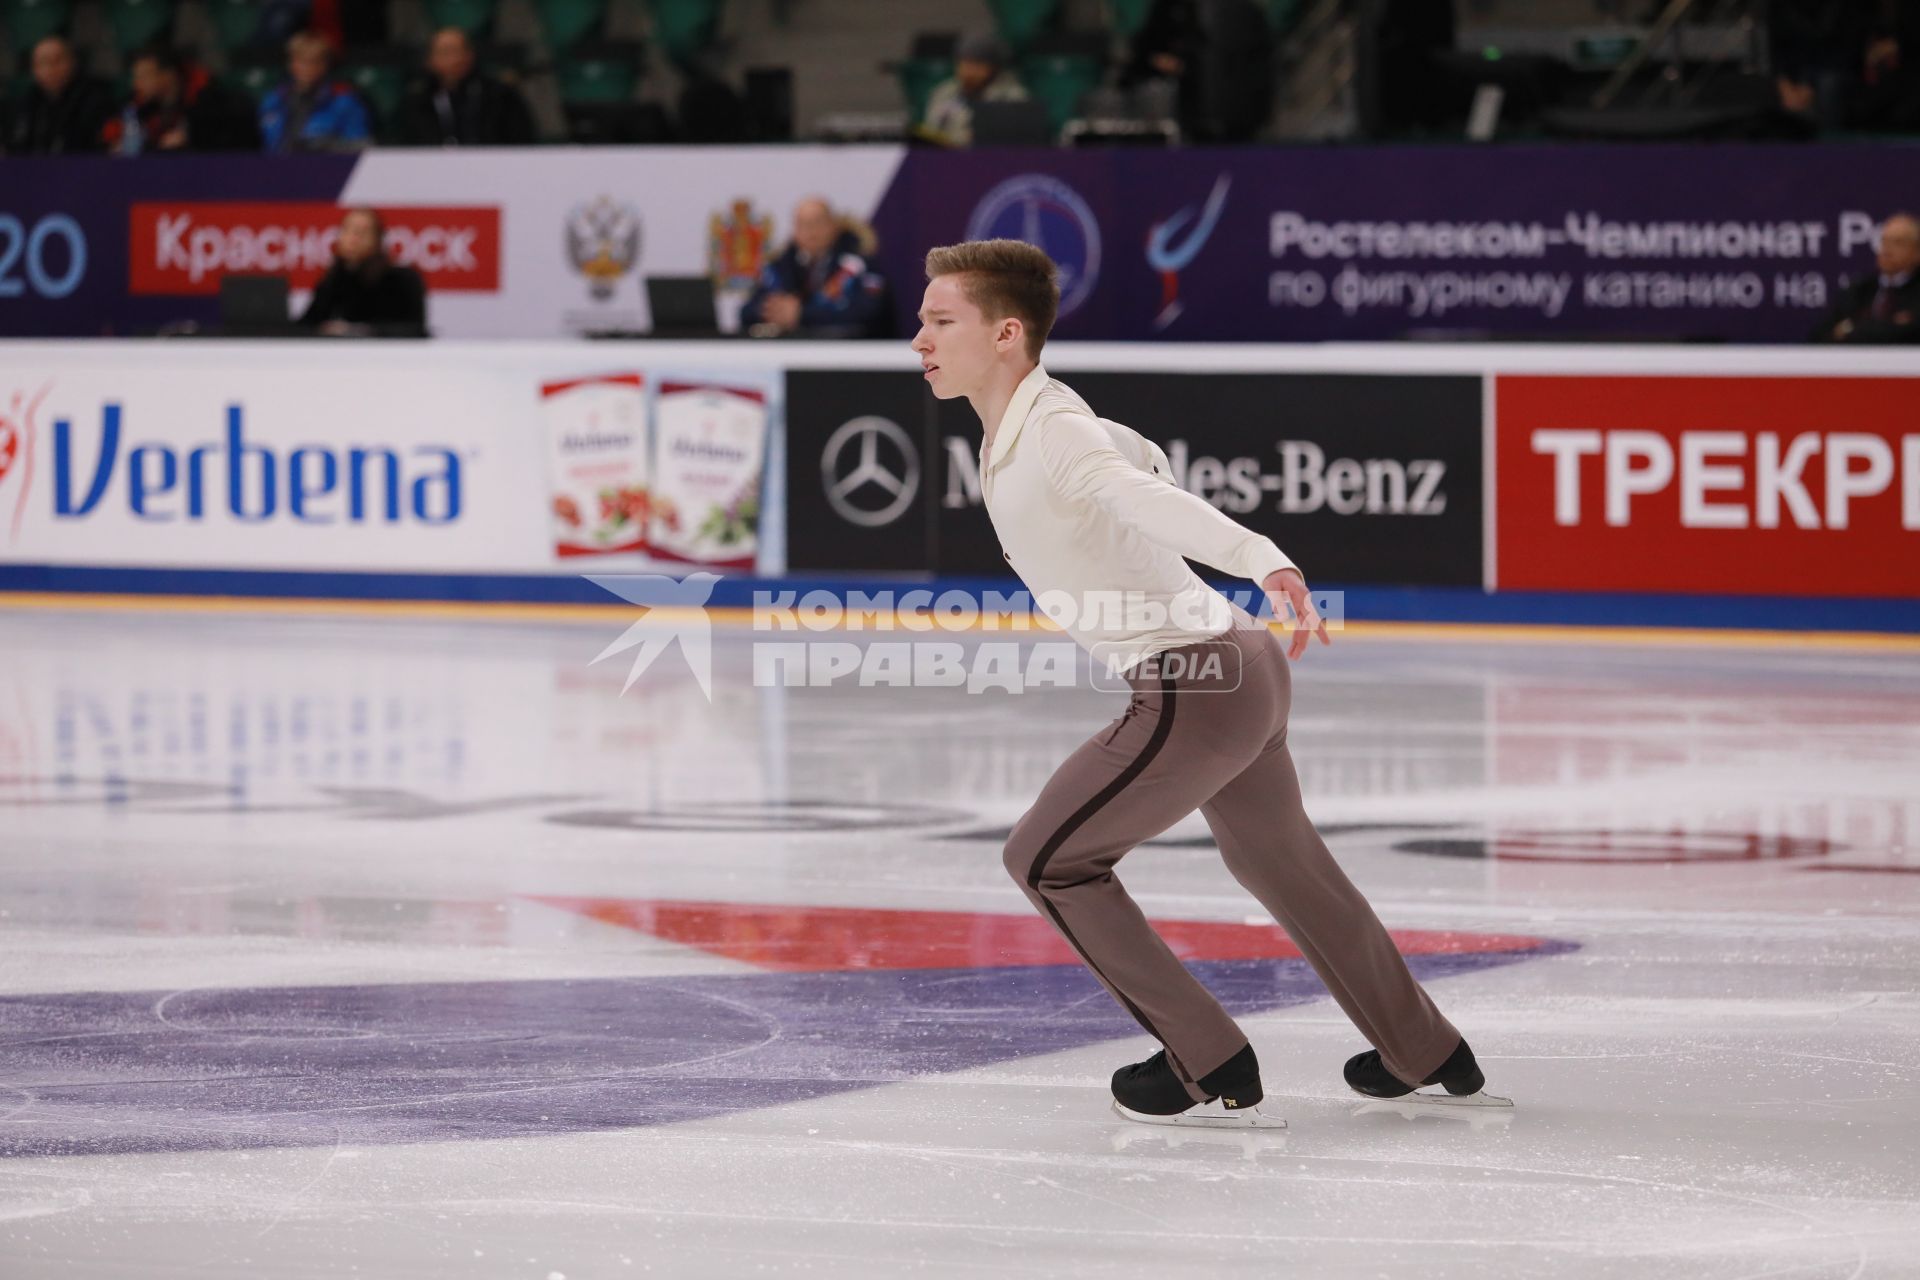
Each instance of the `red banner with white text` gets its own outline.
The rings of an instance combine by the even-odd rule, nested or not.
[[[1495,381],[1497,483],[1496,584],[1501,589],[1656,591],[1793,596],[1920,596],[1920,377],[1500,376]]]

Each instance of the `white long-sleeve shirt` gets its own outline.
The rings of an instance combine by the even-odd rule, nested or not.
[[[1175,485],[1164,450],[1121,423],[1098,418],[1079,396],[1038,366],[1019,385],[988,445],[983,436],[980,461],[982,494],[1006,558],[1043,610],[1114,671],[1125,672],[1151,654],[1204,641],[1227,631],[1234,622],[1229,604],[1184,562],[1187,557],[1257,583],[1275,571],[1294,566],[1270,539],[1243,527],[1205,501]]]

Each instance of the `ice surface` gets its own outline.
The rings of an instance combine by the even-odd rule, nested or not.
[[[755,1275],[1873,1277],[1920,1276],[1920,646],[1610,644],[1352,633],[1298,667],[1292,738],[1313,814],[1515,1110],[1411,1108],[1347,1095],[1338,1067],[1362,1042],[1221,866],[1197,817],[1128,857],[1127,883],[1249,1029],[1283,1132],[1211,1132],[1126,1125],[1107,1109],[1106,1075],[1153,1047],[1070,962],[1001,870],[998,842],[1058,760],[1119,710],[1113,693],[753,687],[748,633],[718,632],[711,705],[683,666],[663,661],[621,698],[622,664],[587,665],[627,619],[550,622],[293,614],[8,609],[0,634],[0,1276],[732,1276]]]

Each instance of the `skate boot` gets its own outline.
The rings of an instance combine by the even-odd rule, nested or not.
[[[1421,1082],[1421,1088],[1438,1085],[1442,1091],[1420,1092],[1384,1068],[1379,1052],[1371,1049],[1348,1060],[1344,1069],[1345,1080],[1355,1092],[1371,1098],[1400,1100],[1404,1102],[1459,1106],[1512,1106],[1512,1100],[1483,1093],[1485,1079],[1468,1044],[1462,1039],[1446,1060]]]
[[[1196,1082],[1209,1099],[1198,1103],[1188,1093],[1162,1049],[1147,1060],[1119,1068],[1112,1077],[1115,1112],[1127,1119],[1146,1124],[1228,1128],[1286,1128],[1285,1120],[1260,1110],[1263,1095],[1256,1056],[1250,1044],[1221,1066]]]

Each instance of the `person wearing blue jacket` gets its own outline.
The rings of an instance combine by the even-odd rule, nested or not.
[[[352,151],[369,146],[372,130],[368,110],[354,89],[344,81],[329,79],[331,51],[325,39],[311,32],[300,32],[288,40],[288,79],[273,89],[261,100],[259,118],[265,149],[272,153]]]
[[[741,314],[742,328],[758,336],[885,338],[894,336],[893,306],[888,283],[870,258],[874,248],[870,232],[842,223],[822,197],[809,197],[795,206],[793,240],[779,256],[764,267]]]

